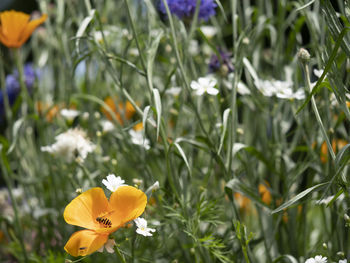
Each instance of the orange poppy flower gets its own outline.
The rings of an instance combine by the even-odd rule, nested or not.
[[[0,41],[6,46],[10,48],[18,48],[22,46],[27,40],[31,35],[36,28],[46,20],[47,16],[46,14],[42,15],[40,18],[29,21],[30,19],[30,15],[12,10],[10,11],[5,11],[0,13]]]
[[[117,106],[115,103],[116,98],[113,98],[109,96],[104,101],[108,106],[115,114],[116,119],[117,119],[122,126],[124,123],[124,119],[129,120],[132,118],[136,111],[132,104],[128,101],[126,103],[120,102]],[[109,120],[113,119],[109,112],[104,108],[102,106],[101,110]]]
[[[68,204],[64,212],[64,219],[69,224],[82,227],[87,229],[75,232],[69,239],[64,248],[66,252],[75,257],[88,255],[100,249],[108,240],[108,236],[120,228],[126,223],[138,217],[144,212],[147,202],[147,196],[140,190],[131,186],[120,186],[117,190],[112,193],[109,200],[106,197],[102,188],[97,187],[89,190],[79,195]]]

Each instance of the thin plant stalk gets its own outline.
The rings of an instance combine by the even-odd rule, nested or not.
[[[314,97],[313,95],[311,98],[311,102],[314,113],[318,124],[321,130],[323,137],[326,142],[328,150],[330,153],[331,157],[333,161],[337,158],[336,157],[329,139],[327,135],[327,133],[322,121],[319,113],[317,107]],[[305,73],[306,83],[307,88],[311,94],[312,91],[311,82],[310,83],[309,67],[307,62],[303,62],[302,65]]]

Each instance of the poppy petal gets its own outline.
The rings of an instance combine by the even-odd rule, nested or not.
[[[1,13],[0,16],[1,24],[3,28],[3,34],[7,36],[8,36],[8,38],[13,40],[17,40],[20,33],[27,24],[30,18],[30,16],[29,15],[24,13],[11,10],[12,11],[6,11]]]
[[[66,244],[64,248],[66,252],[75,257],[80,256],[85,256],[90,254],[96,251],[102,247],[108,240],[108,235],[103,235],[99,234],[94,231],[90,230],[82,230],[74,233],[72,235]]]
[[[140,216],[144,212],[147,202],[147,196],[140,190],[134,187],[130,186],[121,186],[114,192],[112,194],[109,201],[111,211],[113,211],[113,214],[111,214],[110,218],[114,226],[120,227],[127,222],[132,220]]]
[[[36,28],[43,23],[44,23],[47,18],[47,15],[45,14],[43,14],[40,18],[32,20],[28,23],[22,32],[20,37],[20,41],[22,44],[27,41],[27,40],[31,35]]]
[[[96,218],[102,214],[104,214],[110,210],[108,210],[109,206],[108,201],[106,197],[102,188],[97,187],[88,190],[84,192],[78,196],[69,203],[65,209],[64,214],[64,218],[67,223],[70,224],[83,227],[89,229],[95,229],[99,228],[99,224],[96,222]]]

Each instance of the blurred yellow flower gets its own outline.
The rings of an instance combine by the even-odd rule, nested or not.
[[[64,212],[64,219],[69,224],[82,227],[87,229],[75,232],[69,239],[64,248],[66,252],[75,257],[88,255],[102,248],[108,240],[109,235],[125,225],[124,224],[139,217],[144,211],[147,203],[147,196],[140,190],[131,186],[120,186],[117,190],[112,193],[109,200],[106,197],[102,188],[97,187],[89,190],[79,195],[68,204]]]
[[[36,19],[30,21],[30,15],[12,10],[10,11],[5,11],[0,13],[0,42],[6,46],[10,48],[18,48],[22,46],[27,40],[31,35],[34,30],[47,19],[47,15],[43,14],[40,18]]]

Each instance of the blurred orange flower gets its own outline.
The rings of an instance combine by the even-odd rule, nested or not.
[[[140,190],[131,186],[120,186],[117,190],[112,193],[109,200],[106,197],[102,188],[97,187],[89,190],[79,195],[68,204],[64,212],[64,219],[69,224],[82,227],[87,229],[75,232],[69,239],[64,248],[66,252],[75,257],[88,255],[100,249],[108,240],[109,235],[125,225],[128,222],[137,218],[144,212],[147,202],[147,196]]]
[[[237,192],[235,193],[234,194],[234,198],[237,203],[239,207],[242,211],[247,213],[251,208],[251,200],[247,197]]]
[[[124,118],[125,120],[129,120],[132,118],[136,111],[132,104],[128,101],[126,103],[120,102],[117,106],[115,103],[116,98],[111,98],[113,97],[108,96],[104,101],[108,106],[114,113],[116,118],[122,126],[124,123]],[[109,112],[105,108],[101,107],[101,110],[109,120],[113,120],[113,118]]]
[[[6,46],[10,48],[18,48],[22,46],[27,40],[31,35],[35,29],[47,19],[47,15],[43,14],[40,18],[36,19],[30,21],[30,15],[12,10],[10,11],[5,11],[0,13],[0,42]]]
[[[262,200],[262,202],[266,204],[266,205],[270,205],[270,204],[272,200],[271,194],[268,188],[266,187],[270,185],[266,182],[265,183],[265,184],[259,184],[258,189],[259,192],[261,196]]]
[[[52,122],[53,120],[58,114],[61,109],[65,107],[64,106],[63,104],[50,105],[50,104],[39,101],[37,102],[36,103],[36,108],[39,114],[41,115],[45,115],[45,117],[48,122]]]
[[[342,139],[333,139],[332,142],[332,148],[335,153],[346,145],[348,144],[348,142]],[[324,141],[321,146],[321,150],[320,157],[322,163],[326,163],[328,160],[328,150],[326,142]]]

